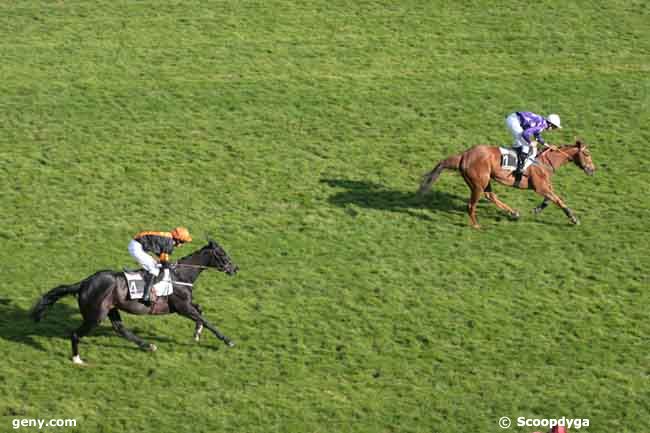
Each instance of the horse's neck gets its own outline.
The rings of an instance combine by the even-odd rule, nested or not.
[[[182,266],[176,269],[176,274],[179,279],[184,282],[193,283],[199,276],[204,269],[203,266],[207,265],[206,264],[203,259],[202,251],[197,251],[197,252],[182,258],[178,260],[178,263],[184,265],[190,265],[186,267]]]
[[[546,160],[545,162],[549,163],[554,169],[556,169],[570,161],[575,155],[575,150],[570,146],[566,146],[561,148],[557,151],[550,149],[542,154]]]
[[[178,267],[175,271],[176,279],[181,282],[191,283],[192,285],[196,281],[203,270],[202,268],[191,268],[181,267],[179,270]]]

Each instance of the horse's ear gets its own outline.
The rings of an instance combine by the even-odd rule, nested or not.
[[[578,137],[574,137],[576,147],[577,146],[580,150],[584,146],[584,142]]]

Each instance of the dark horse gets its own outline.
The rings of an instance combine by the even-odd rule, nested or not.
[[[62,297],[68,295],[76,295],[83,320],[82,325],[71,334],[73,362],[79,364],[84,363],[79,355],[78,342],[108,316],[114,329],[119,335],[136,344],[143,350],[156,351],[156,345],[147,343],[124,326],[118,310],[140,315],[177,313],[194,321],[196,325],[194,335],[197,342],[204,326],[214,333],[217,337],[230,347],[234,346],[233,342],[203,317],[200,306],[192,302],[192,285],[204,269],[213,268],[232,276],[238,271],[238,267],[234,265],[223,248],[211,239],[206,246],[181,259],[171,267],[170,273],[173,281],[173,293],[166,297],[158,297],[151,306],[147,306],[137,300],[129,300],[127,282],[122,272],[100,271],[75,284],[58,286],[42,296],[31,311],[32,318],[38,322],[44,317],[47,309]]]
[[[459,170],[471,191],[468,207],[468,211],[472,227],[480,228],[476,216],[476,206],[479,200],[483,195],[501,209],[507,211],[511,217],[516,219],[520,217],[520,213],[498,199],[491,189],[491,180],[510,186],[515,186],[515,178],[512,171],[508,171],[501,168],[501,156],[499,148],[495,146],[478,145],[471,148],[461,154],[452,156],[439,162],[434,169],[424,175],[420,186],[419,193],[428,191],[444,169]],[[556,169],[568,162],[571,161],[589,175],[594,175],[595,169],[590,153],[585,144],[579,140],[573,145],[569,145],[558,148],[553,146],[542,151],[536,158],[537,162],[526,170],[518,186],[522,189],[532,189],[544,198],[542,204],[535,209],[534,213],[540,213],[547,205],[550,200],[561,208],[573,224],[579,224],[578,220],[573,213],[553,190],[551,179]]]

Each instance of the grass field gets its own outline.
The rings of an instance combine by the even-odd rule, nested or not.
[[[650,433],[649,280],[648,223],[650,87],[650,4],[643,1],[514,2],[476,1],[268,1],[94,1],[3,2],[0,6],[0,169],[3,174],[0,241],[0,432],[13,431],[12,420],[26,418],[75,418],[78,426],[47,431],[110,432],[534,432],[534,427],[498,428],[498,418],[589,418],[587,432]],[[124,317],[127,326],[159,347],[156,353],[143,352],[114,333],[107,322],[81,343],[87,367],[71,364],[68,333],[82,322],[74,298],[61,300],[40,325],[30,322],[26,314],[37,297],[58,284],[75,282],[98,270],[132,264],[125,245],[141,229],[165,229],[186,224],[197,240],[174,257],[201,247],[205,232],[219,240],[242,270],[236,277],[206,272],[194,291],[207,316],[238,344],[231,350],[206,333],[199,345],[192,341],[193,324],[182,317]],[[495,187],[502,200],[523,212],[516,223],[485,201],[478,208],[482,231],[470,230],[465,210],[468,191],[460,176],[445,173],[425,199],[414,196],[421,176],[443,158],[478,143],[509,144],[502,118],[515,109],[560,113],[565,129],[545,136],[551,143],[570,143],[577,134],[589,143],[598,171],[592,179],[573,166],[564,167],[555,177],[556,189],[583,222],[573,227],[554,206],[535,218],[530,211],[541,200],[531,192]]]

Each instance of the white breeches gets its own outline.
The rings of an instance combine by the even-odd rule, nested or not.
[[[512,147],[516,149],[521,147],[523,152],[528,153],[530,158],[534,159],[536,155],[536,148],[534,145],[532,146],[524,139],[522,135],[524,131],[520,124],[519,119],[516,113],[513,113],[506,117],[505,123],[508,130],[513,137],[513,143]]]
[[[142,246],[139,242],[135,240],[131,240],[128,246],[128,250],[130,254],[145,270],[157,277],[160,271],[158,262],[152,257],[144,251]]]

